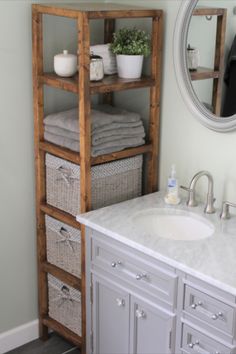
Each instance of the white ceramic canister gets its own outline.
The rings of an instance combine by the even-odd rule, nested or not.
[[[189,45],[188,44],[187,53],[187,62],[188,68],[190,71],[194,71],[198,68],[200,60],[199,50],[196,48],[194,48]]]
[[[104,75],[104,71],[103,60],[101,56],[91,54],[90,57],[90,80],[93,81],[98,81],[103,79]]]
[[[63,50],[63,53],[58,54],[54,56],[54,70],[56,74],[62,77],[70,77],[74,75],[77,71],[77,56],[73,54],[69,54],[68,51],[69,50]]]

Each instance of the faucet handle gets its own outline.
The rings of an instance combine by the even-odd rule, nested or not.
[[[236,208],[236,204],[235,203],[227,202],[229,201],[224,201],[222,204],[221,215],[220,213],[220,218],[224,220],[229,219],[230,219],[229,207],[233,207]]]
[[[182,186],[181,184],[180,188],[188,192],[192,191],[191,190],[191,189],[185,186]]]
[[[194,189],[183,186],[180,186],[180,188],[188,192],[188,199],[186,204],[190,207],[194,207],[198,205],[198,204],[195,198],[195,193]]]

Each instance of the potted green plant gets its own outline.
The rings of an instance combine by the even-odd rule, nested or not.
[[[113,34],[113,40],[111,44],[111,51],[116,54],[118,74],[119,78],[123,78],[135,79],[141,77],[143,61],[144,56],[148,56],[150,53],[150,42],[149,35],[145,33],[145,31],[139,29],[135,28],[122,28],[117,32]]]

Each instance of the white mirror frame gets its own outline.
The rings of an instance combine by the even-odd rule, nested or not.
[[[194,91],[187,66],[186,53],[187,38],[189,25],[194,8],[197,4],[198,0],[182,0],[177,17],[175,26],[173,42],[174,64],[177,81],[184,100],[190,110],[194,115],[203,125],[212,130],[219,132],[227,132],[236,129],[236,114],[230,117],[218,118],[205,107],[198,99]]]

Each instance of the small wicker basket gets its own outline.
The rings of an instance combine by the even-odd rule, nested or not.
[[[81,336],[81,293],[77,290],[65,284],[56,278],[49,274],[48,275],[48,285],[49,307],[49,316],[69,329],[80,336]]]
[[[142,189],[142,166],[143,158],[141,154],[137,156],[100,165],[93,166],[91,170],[92,186],[92,209],[95,209],[137,197],[141,195]],[[46,179],[47,203],[65,211],[75,216],[80,213],[80,166],[46,153]]]
[[[81,245],[80,230],[74,228],[55,219],[51,217],[46,215],[45,218],[46,229],[47,251],[47,261],[52,264],[57,266],[70,273],[80,278],[81,272]]]

